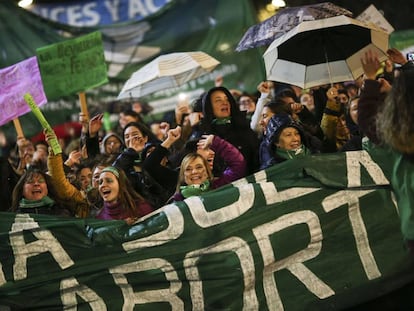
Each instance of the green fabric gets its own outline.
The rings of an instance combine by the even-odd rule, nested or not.
[[[101,32],[97,31],[85,35],[37,49],[37,56],[45,92],[49,101],[53,100],[57,100],[64,96],[71,95],[102,85],[108,82],[107,71],[104,54],[102,37]]]
[[[410,240],[414,240],[414,162],[409,160],[402,155],[397,153],[392,153],[393,158],[390,157],[390,161],[393,161],[393,172],[391,182],[392,187],[394,191],[398,205],[401,221],[401,229],[404,237]]]
[[[401,230],[405,239],[414,240],[414,161],[405,156],[400,153],[390,149],[376,146],[368,139],[363,139],[363,148],[371,153],[379,150],[385,154],[386,154],[389,162],[392,166],[391,185],[395,195],[399,212],[401,223]]]
[[[151,215],[130,226],[123,221],[107,221],[91,219],[63,219],[46,215],[6,213],[0,215],[0,304],[14,310],[22,309],[53,310],[73,309],[82,310],[121,310],[125,305],[146,310],[170,310],[175,307],[184,310],[347,310],[391,292],[414,280],[412,261],[407,255],[400,229],[400,222],[390,185],[394,169],[388,152],[376,148],[371,150],[306,156],[287,161],[233,183],[158,209]],[[407,310],[412,308],[409,292],[400,298]],[[378,310],[381,308],[361,308],[365,310]]]
[[[30,200],[23,198],[20,200],[19,204],[19,208],[23,209],[26,208],[48,208],[52,207],[55,203],[55,201],[48,196],[44,196],[41,200]]]
[[[210,183],[207,179],[206,181],[199,185],[198,184],[182,186],[180,187],[181,193],[185,199],[186,198],[193,196],[198,196],[204,193],[205,192],[210,190]]]
[[[137,158],[134,159],[134,164],[136,165],[140,165],[142,162],[142,152],[137,152]]]
[[[276,155],[277,155],[282,158],[287,160],[299,157],[303,157],[303,156],[311,154],[310,150],[307,148],[302,144],[300,147],[294,150],[287,150],[279,148],[276,149]]]
[[[231,117],[226,117],[224,118],[217,118],[212,120],[212,124],[220,125],[231,124]]]

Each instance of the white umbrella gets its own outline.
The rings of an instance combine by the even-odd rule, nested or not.
[[[303,22],[273,42],[263,55],[265,64],[267,79],[290,84],[305,88],[338,82],[354,80],[363,74],[363,69],[360,60],[366,51],[372,50],[378,54],[381,61],[385,60],[388,47],[388,34],[374,25],[369,25],[346,16],[337,16],[324,19]]]
[[[123,87],[117,99],[135,97],[140,97],[162,90],[180,86],[213,70],[220,62],[214,58],[203,52],[198,51],[196,52],[184,52],[161,55],[132,74]]]

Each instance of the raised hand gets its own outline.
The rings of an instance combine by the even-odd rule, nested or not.
[[[365,52],[364,56],[361,60],[362,65],[366,79],[375,80],[377,75],[378,70],[379,70],[381,65],[377,54],[370,50],[366,52]]]
[[[167,137],[161,145],[165,148],[170,148],[181,136],[181,128],[182,127],[178,126],[176,128],[168,130],[167,135]]]
[[[389,58],[393,63],[397,63],[398,64],[403,65],[409,61],[405,58],[405,57],[399,50],[395,48],[392,48],[387,50],[387,54]]]
[[[102,121],[103,117],[103,114],[98,114],[89,120],[89,133],[90,137],[95,137],[99,131],[102,127],[103,123]]]
[[[203,135],[201,139],[198,141],[197,146],[198,148],[202,149],[206,149],[210,147],[213,141],[214,137],[214,135]]]

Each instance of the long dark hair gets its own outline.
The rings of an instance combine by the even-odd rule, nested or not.
[[[159,141],[147,125],[141,122],[135,122],[135,121],[127,124],[123,130],[123,137],[121,138],[125,139],[125,130],[131,126],[137,127],[144,137],[148,137],[148,142],[157,142]]]

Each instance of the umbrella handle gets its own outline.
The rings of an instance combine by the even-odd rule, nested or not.
[[[325,56],[327,67],[329,77],[330,85],[332,88],[333,86],[331,72],[331,68],[330,68],[328,56],[326,50],[327,49],[323,49],[325,50]]]

